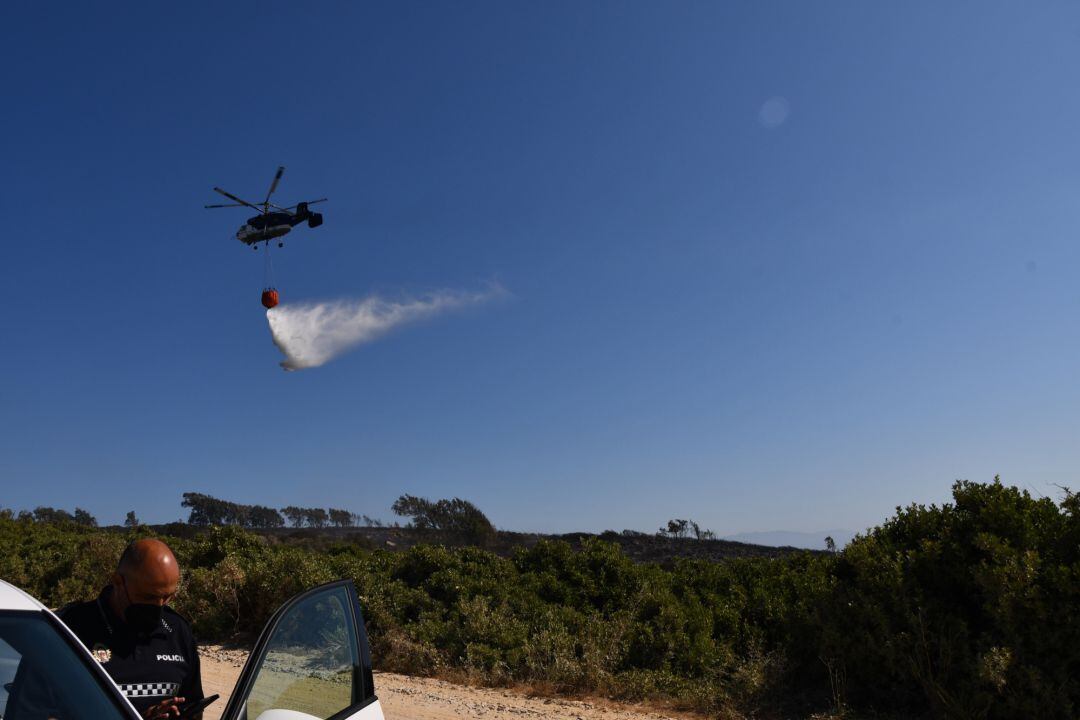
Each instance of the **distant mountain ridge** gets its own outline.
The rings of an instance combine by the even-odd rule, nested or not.
[[[856,533],[846,529],[833,529],[813,532],[804,532],[780,530],[773,531],[747,532],[724,536],[724,539],[738,542],[775,547],[791,547],[818,550],[826,550],[825,540],[827,536],[832,537],[836,545],[837,549],[841,549],[853,539]]]

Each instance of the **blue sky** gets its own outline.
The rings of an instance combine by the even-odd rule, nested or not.
[[[1054,496],[1054,483],[1077,486],[1080,330],[1080,96],[1073,90],[1080,57],[1080,8],[1068,3],[699,3],[257,3],[110,6],[22,4],[8,7],[2,33],[4,262],[0,266],[0,473],[5,507],[80,506],[114,523],[132,508],[146,522],[176,519],[182,491],[196,490],[251,503],[334,505],[385,518],[398,494],[469,498],[505,529],[558,531],[657,527],[670,517],[691,517],[716,531],[860,529],[883,520],[898,503],[943,501],[954,479],[1003,479]],[[284,301],[504,286],[507,298],[400,330],[318,369],[283,374],[260,305],[262,259],[231,238],[245,212],[203,209],[214,185],[259,198],[278,164],[287,165],[280,200],[328,196],[323,228],[297,231],[274,261]]]

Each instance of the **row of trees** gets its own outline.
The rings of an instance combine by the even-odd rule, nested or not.
[[[196,526],[233,525],[253,529],[280,528],[288,524],[295,528],[308,527],[317,528],[334,527],[381,526],[382,522],[374,518],[337,508],[312,508],[289,506],[280,510],[262,505],[247,505],[221,499],[202,493],[187,492],[183,494],[182,507],[190,509],[188,523]]]
[[[205,493],[185,492],[181,505],[189,510],[188,524],[199,526],[232,525],[252,529],[270,529],[288,526],[295,528],[358,527],[381,527],[385,524],[376,518],[338,508],[317,508],[290,506],[278,509],[262,505],[246,505],[214,497]],[[470,502],[459,498],[431,500],[404,493],[392,505],[393,512],[399,516],[411,518],[408,527],[420,530],[435,531],[484,544],[495,536],[496,530],[486,515]],[[98,527],[97,519],[84,509],[76,507],[73,513],[53,507],[40,506],[31,511],[23,510],[16,513],[9,509],[0,509],[0,516],[25,521],[48,522],[70,522],[88,527]],[[717,536],[712,530],[702,528],[692,519],[672,519],[657,531],[657,536],[678,539],[712,540]],[[123,522],[126,527],[136,527],[139,522],[132,510]]]
[[[287,520],[290,526],[295,528],[306,527],[322,528],[327,527],[383,527],[382,521],[364,514],[353,513],[347,510],[331,508],[325,510],[321,508],[306,508],[294,506],[289,506],[281,509],[281,513]]]
[[[284,519],[276,509],[260,505],[245,505],[221,499],[202,493],[187,492],[183,494],[182,507],[190,509],[188,523],[199,526],[222,525],[237,525],[249,528],[272,528],[284,526]]]
[[[295,528],[358,527],[381,527],[385,524],[379,519],[338,508],[319,508],[292,506],[277,509],[262,505],[248,505],[217,498],[204,493],[188,492],[183,494],[182,507],[189,509],[188,524],[198,526],[237,526],[249,529],[283,528],[287,525]],[[409,527],[421,530],[435,531],[482,543],[494,536],[495,529],[486,516],[473,504],[459,498],[432,501],[406,494],[399,497],[392,509],[397,515],[410,518]],[[0,518],[26,522],[71,523],[87,527],[98,527],[97,519],[86,510],[77,507],[73,512],[40,505],[32,511],[0,509]],[[124,526],[134,528],[142,524],[131,510],[125,518]]]
[[[34,522],[57,523],[68,522],[87,527],[97,527],[98,523],[96,518],[86,510],[76,507],[72,513],[65,510],[46,506],[39,506],[32,511],[23,510],[16,512],[7,508],[0,509],[0,517],[7,519],[15,519],[25,522]]]

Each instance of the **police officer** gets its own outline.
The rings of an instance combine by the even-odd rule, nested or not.
[[[110,584],[103,589],[96,600],[68,605],[57,614],[90,651],[144,718],[154,720],[178,717],[181,703],[201,700],[203,696],[197,648],[189,624],[167,605],[177,592],[180,574],[176,559],[166,544],[153,538],[133,541],[124,550]]]

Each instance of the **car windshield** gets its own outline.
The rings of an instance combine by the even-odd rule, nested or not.
[[[81,656],[59,633],[41,612],[1,612],[0,617],[0,720],[45,720],[52,717],[58,720],[127,720],[131,717],[104,688],[87,665],[90,660]]]

